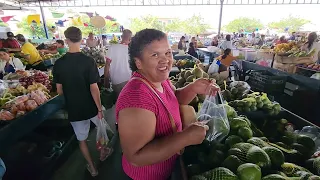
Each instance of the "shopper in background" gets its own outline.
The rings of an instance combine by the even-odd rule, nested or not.
[[[87,162],[87,168],[92,176],[97,176],[98,172],[93,162],[87,146],[86,140],[88,136],[90,128],[90,121],[97,125],[97,122],[103,118],[102,107],[100,97],[100,92],[97,83],[100,79],[96,63],[92,58],[85,55],[81,52],[80,47],[82,37],[82,33],[80,29],[76,27],[68,27],[64,33],[69,50],[65,55],[56,61],[53,70],[53,80],[56,85],[58,94],[64,94],[68,114],[68,118],[70,121],[79,143],[80,149]],[[108,149],[102,148],[100,155],[100,160],[103,161],[111,154],[112,150]]]
[[[130,78],[132,74],[129,65],[128,45],[131,41],[132,33],[129,29],[124,29],[122,35],[122,40],[120,44],[114,44],[109,47],[106,56],[107,57],[106,61],[107,61],[105,66],[104,73],[105,87],[109,87],[110,86],[110,82],[111,80],[113,90],[116,92],[117,96],[119,95],[122,89],[126,84]]]
[[[168,79],[173,62],[173,57],[171,48],[166,34],[158,30],[152,29],[145,29],[135,34],[129,46],[130,68],[134,72],[131,79],[121,92],[116,105],[116,114],[121,145],[123,151],[122,166],[124,171],[131,179],[138,180],[167,180],[173,171],[176,161],[178,157],[177,153],[186,146],[200,144],[204,140],[206,133],[208,127],[201,123],[195,123],[190,125],[183,129],[179,110],[179,103],[188,105],[197,94],[209,94],[210,90],[215,94],[217,89],[210,80],[203,79],[199,79],[181,89],[175,89]]]
[[[285,36],[281,36],[280,39],[275,43],[277,44],[288,43],[288,42],[285,38]]]
[[[0,180],[2,180],[3,177],[6,171],[6,167],[4,163],[0,157]]]
[[[39,53],[39,52],[34,45],[27,41],[23,35],[21,34],[17,34],[16,38],[21,45],[21,51],[24,55],[23,54],[24,58],[28,60],[28,64],[26,68],[27,69],[34,69],[44,71],[48,70],[47,69],[47,68],[43,62],[42,58]]]
[[[189,45],[188,54],[196,58],[198,58],[198,55],[194,46],[193,42],[192,41]]]
[[[226,34],[226,40],[221,43],[220,46],[221,49],[225,50],[229,48],[230,49],[232,49],[232,45],[231,36],[229,33],[227,36]]]
[[[7,32],[7,38],[5,41],[4,39],[3,48],[17,49],[20,48],[20,45],[18,41],[14,38],[14,34],[11,32]]]
[[[195,37],[193,37],[192,36],[191,41],[189,44],[189,48],[190,47],[190,43],[194,43],[193,44],[194,48],[196,49],[198,46],[197,45],[197,41]]]
[[[102,35],[102,45],[103,47],[107,46],[108,42],[107,41],[107,36],[106,35]]]
[[[234,56],[233,56],[231,52],[231,49],[227,48],[224,52],[224,54],[218,57],[218,58],[216,59],[221,61],[221,65],[222,64],[228,68],[229,68],[230,64],[231,66],[232,61],[236,60],[238,58]]]
[[[10,56],[7,50],[5,49],[0,49],[0,55],[1,65],[0,72],[4,73],[1,75],[8,73],[13,73],[17,70],[24,70],[25,68],[23,64],[19,59],[14,57],[10,57]]]
[[[302,48],[302,50],[309,52],[313,50],[315,51],[313,58],[314,63],[315,62],[319,62],[320,60],[320,42],[317,42],[317,37],[318,39],[316,32],[313,32],[308,35],[308,40],[304,45]]]
[[[219,37],[215,36],[212,41],[211,44],[211,46],[216,46],[217,47],[219,43],[218,38]]]
[[[178,44],[178,49],[181,50],[186,51],[187,49],[185,40],[185,36],[182,36],[180,39],[179,43]]]
[[[89,33],[88,39],[86,41],[86,45],[91,48],[97,47],[99,45],[99,41],[98,40],[94,38],[94,34],[92,33],[93,32]]]
[[[296,32],[292,32],[292,35],[291,35],[289,40],[295,40],[296,38]]]

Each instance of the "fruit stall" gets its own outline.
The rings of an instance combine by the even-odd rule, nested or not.
[[[52,76],[50,71],[44,72],[32,70],[20,71],[6,75],[0,84],[0,89],[2,96],[0,100],[1,107],[0,114],[0,155],[7,167],[7,171],[4,180],[19,179],[22,177],[27,180],[33,180],[48,179],[55,170],[64,162],[77,146],[77,142],[72,128],[67,118],[67,114],[64,110],[64,97],[56,94],[55,87],[51,85]]]
[[[182,155],[185,166],[188,179],[195,180],[211,180],[218,179],[241,180],[267,180],[320,179],[319,163],[320,161],[317,151],[320,150],[319,127],[298,116],[282,107],[281,103],[274,101],[272,96],[265,92],[261,91],[255,91],[247,82],[241,81],[225,82],[227,81],[219,81],[217,82],[222,90],[222,98],[220,100],[207,102],[211,99],[198,95],[190,105],[198,104],[199,108],[198,115],[198,120],[202,120],[200,115],[210,116],[208,124],[210,129],[207,133],[205,141],[201,144],[187,147]],[[182,87],[195,80],[202,77],[207,77],[206,73],[199,68],[182,70],[180,74],[170,78],[173,83],[176,87]],[[222,115],[216,112],[218,108],[224,109]]]

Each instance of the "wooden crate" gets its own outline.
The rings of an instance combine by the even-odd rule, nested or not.
[[[296,64],[292,63],[291,64],[287,63],[286,64],[277,62],[275,61],[273,65],[273,68],[289,73],[294,74],[296,71]]]
[[[275,62],[285,64],[300,64],[309,63],[313,63],[313,58],[311,57],[294,57],[282,56],[276,55],[275,58]]]

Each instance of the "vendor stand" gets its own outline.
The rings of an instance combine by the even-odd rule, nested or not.
[[[220,55],[215,52],[209,51],[208,48],[197,48],[197,49],[199,52],[199,56],[204,56],[204,60],[201,62],[206,62],[208,61],[210,64],[213,60],[213,59],[219,56]],[[206,61],[206,57],[209,59],[207,60]]]

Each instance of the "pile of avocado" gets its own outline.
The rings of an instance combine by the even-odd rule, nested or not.
[[[243,115],[238,116],[236,111],[231,107],[225,104],[230,126],[230,132],[228,136],[221,141],[211,141],[205,140],[202,144],[195,146],[190,146],[186,148],[183,157],[184,161],[187,166],[188,177],[192,180],[313,180],[320,179],[320,158],[309,159],[315,150],[315,142],[309,136],[297,134],[286,130],[286,127],[291,124],[285,119],[275,120],[270,120],[270,123],[259,123],[260,126]],[[265,128],[272,132],[264,132]]]

